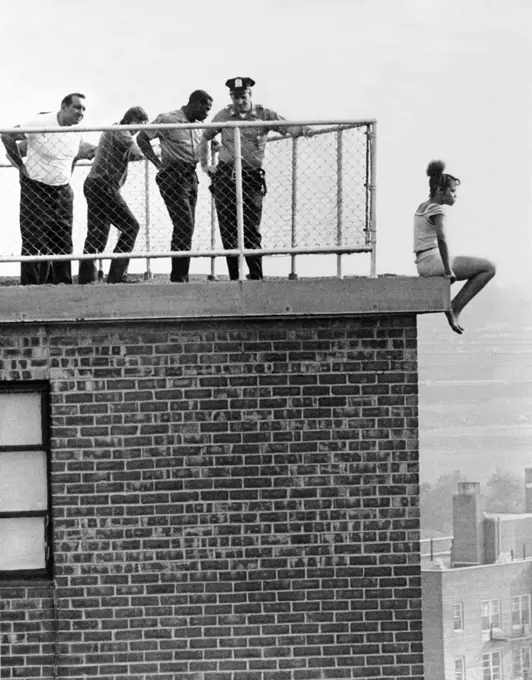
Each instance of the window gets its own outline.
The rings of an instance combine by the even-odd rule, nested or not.
[[[482,601],[481,608],[481,615],[482,631],[489,631],[492,629],[501,629],[501,623],[500,600],[497,599],[492,600]]]
[[[482,658],[483,676],[483,680],[502,680],[501,656],[500,652],[492,652],[494,653],[483,654]]]
[[[463,612],[463,607],[462,603],[457,603],[453,605],[453,631],[463,631],[464,627]]]
[[[455,659],[455,674],[454,676],[455,680],[465,680],[466,677],[465,672],[465,661],[464,657],[459,657]]]
[[[0,382],[0,578],[27,576],[40,576],[51,574],[51,538],[48,472],[48,388],[46,384],[33,382],[20,383]]]
[[[531,668],[532,659],[530,646],[517,647],[512,650],[512,655],[513,677],[516,679],[532,678]]]
[[[530,595],[526,594],[524,595],[513,596],[511,601],[512,607],[512,629],[515,631],[519,631],[524,632],[526,626],[530,630]]]

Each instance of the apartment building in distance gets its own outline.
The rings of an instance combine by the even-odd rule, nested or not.
[[[450,565],[436,556],[431,564],[422,566],[422,592],[425,680],[532,680],[532,639],[531,616],[532,575],[532,467],[525,470],[525,513],[487,513],[483,511],[479,483],[460,482],[457,494],[453,496],[453,536]]]

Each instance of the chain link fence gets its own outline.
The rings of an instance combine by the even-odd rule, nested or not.
[[[172,263],[182,259],[183,252],[201,260],[204,274],[226,276],[228,269],[232,279],[244,277],[238,266],[246,257],[250,278],[262,278],[262,259],[290,256],[290,276],[297,277],[300,258],[310,254],[325,253],[338,255],[338,275],[341,275],[341,257],[349,253],[368,253],[371,260],[371,274],[375,275],[375,121],[354,121],[340,124],[306,124],[307,135],[294,137],[273,132],[268,139],[263,168],[248,167],[244,161],[231,164],[217,163],[217,156],[210,143],[211,162],[217,167],[215,174],[207,175],[198,168],[192,240],[182,239],[174,225],[185,205],[172,205],[165,193],[160,171],[147,160],[132,160],[128,165],[127,180],[121,188],[109,185],[100,176],[97,186],[88,178],[92,163],[80,160],[73,168],[70,184],[64,190],[69,192],[73,213],[69,218],[66,196],[24,177],[8,162],[0,165],[0,188],[3,206],[2,238],[0,248],[0,273],[16,275],[20,260],[35,264],[45,260],[60,262],[72,256],[74,280],[79,260],[90,261],[101,272],[109,267],[109,261],[132,258],[131,269],[148,277],[154,272],[168,272],[170,268],[168,257],[173,253]],[[88,200],[104,225],[97,241],[87,248]],[[53,144],[54,134],[65,136],[65,132],[47,129],[48,144]],[[165,179],[169,184],[182,182],[182,173]],[[241,135],[241,128],[233,124],[235,135]],[[206,128],[209,124],[194,124],[193,128]],[[96,132],[95,128],[79,128],[85,132]],[[133,130],[132,126],[119,126],[120,130]],[[226,261],[228,248],[234,257]],[[115,126],[98,130],[117,130]],[[3,130],[3,136],[15,130]],[[29,132],[18,128],[17,133]]]

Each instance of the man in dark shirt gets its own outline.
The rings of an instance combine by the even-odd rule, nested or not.
[[[114,253],[130,253],[133,249],[140,225],[119,191],[126,181],[129,160],[140,160],[144,157],[134,140],[135,131],[121,130],[107,130],[102,133],[96,152],[95,159],[83,187],[88,209],[87,232],[83,253],[88,254],[102,253],[106,246],[111,224],[121,232]],[[116,283],[127,282],[127,271],[129,264],[129,258],[112,259],[107,279],[107,283]],[[120,125],[143,125],[149,120],[146,112],[140,107],[131,107],[123,116]],[[94,260],[81,260],[79,268],[78,283],[85,284],[94,282],[96,278],[96,269]]]

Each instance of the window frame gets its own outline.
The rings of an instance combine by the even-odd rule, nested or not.
[[[454,667],[454,676],[455,680],[465,680],[466,678],[465,659],[464,655],[459,657],[455,657]],[[458,662],[460,664],[460,668],[457,667]]]
[[[481,600],[481,629],[483,633],[488,633],[492,630],[498,631],[502,630],[502,617],[501,598],[495,598],[488,600]],[[483,621],[484,617],[482,613],[482,609],[485,604],[489,605],[488,606],[488,627],[486,628],[483,627]],[[497,614],[499,621],[499,625],[493,625],[494,608],[492,607],[493,603],[497,603]]]
[[[453,604],[453,632],[458,633],[464,631],[464,611],[462,602],[458,602]],[[459,608],[459,623],[460,627],[458,629],[455,625],[456,618],[455,613],[455,608]]]
[[[0,568],[0,582],[27,579],[53,578],[53,553],[51,472],[50,437],[50,387],[47,381],[0,381],[0,395],[25,393],[40,395],[41,425],[42,441],[40,445],[0,445],[0,457],[5,451],[10,453],[40,451],[44,452],[46,471],[46,492],[47,506],[44,510],[8,511],[0,511],[0,519],[15,519],[35,517],[42,517],[44,521],[44,531],[43,544],[45,567],[33,569],[5,570]]]
[[[493,651],[482,654],[482,672],[483,680],[503,680],[503,675],[502,656],[500,651]],[[497,667],[498,673],[498,677],[494,677],[493,672],[495,665],[493,662],[494,657],[498,657],[498,662]],[[486,678],[485,670],[489,670],[489,678]],[[489,668],[486,668],[486,660],[488,660]]]
[[[530,629],[531,621],[531,596],[527,593],[515,595],[511,596],[512,631],[520,630],[523,626],[528,625]],[[522,620],[524,607],[522,605],[525,600],[527,604],[528,614],[528,620],[524,621]],[[519,617],[520,619],[519,623],[514,623],[513,619],[514,611],[519,611]],[[519,605],[517,610],[514,609],[514,602],[517,601]]]
[[[524,677],[523,672],[532,670],[532,645],[528,644],[513,648],[512,652],[512,671],[515,677]],[[524,658],[527,652],[529,665],[525,668],[523,661],[523,656]]]

